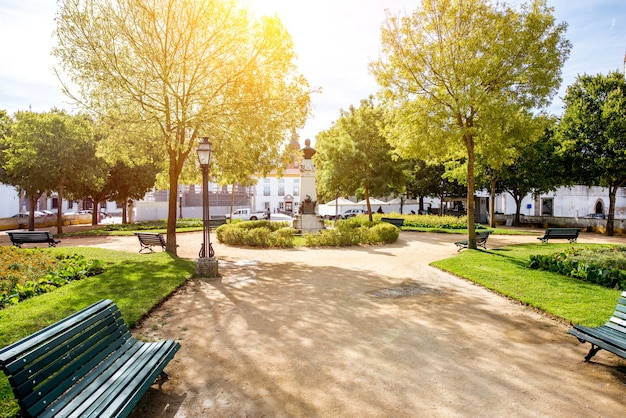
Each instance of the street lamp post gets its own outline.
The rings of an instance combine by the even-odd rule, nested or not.
[[[212,145],[207,137],[203,137],[197,149],[197,153],[202,170],[203,193],[202,197],[203,211],[203,240],[199,255],[198,262],[196,266],[196,273],[201,276],[210,277],[217,277],[217,261],[214,257],[214,251],[210,239],[210,222],[208,180],[208,174],[212,149]]]

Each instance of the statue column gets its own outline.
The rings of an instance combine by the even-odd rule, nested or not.
[[[310,145],[310,140],[306,139],[304,148],[302,149],[303,161],[300,167],[301,183],[300,199],[298,208],[298,212],[295,216],[293,222],[293,228],[301,232],[312,233],[325,229],[323,218],[317,212],[317,202],[315,180],[315,167],[312,161],[312,157],[316,152]]]

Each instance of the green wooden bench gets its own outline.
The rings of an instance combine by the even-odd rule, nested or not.
[[[6,233],[9,235],[10,240],[14,246],[21,248],[23,244],[40,243],[47,243],[49,247],[53,247],[61,241],[55,239],[50,231],[10,231]]]
[[[404,223],[404,219],[402,218],[390,218],[384,217],[380,219],[382,220],[380,221],[385,222],[392,224],[397,227],[400,228],[402,227]]]
[[[582,229],[578,228],[546,228],[545,232],[543,237],[538,237],[539,240],[545,243],[550,239],[567,239],[571,243],[576,242]]]
[[[162,250],[165,251],[166,247],[166,243],[165,239],[162,234],[155,233],[135,232],[134,234],[138,237],[141,248],[140,247],[139,253],[142,253],[143,250],[148,250],[151,252],[155,252],[151,247],[158,246],[162,247]]]
[[[477,247],[481,247],[485,249],[486,249],[486,243],[490,234],[493,231],[477,231],[476,234],[476,243]],[[455,245],[458,247],[457,252],[462,251],[460,250],[468,248],[468,240],[462,240],[464,241],[455,242]]]
[[[129,332],[116,305],[111,300],[102,300],[68,317],[0,350],[0,366],[9,379],[13,392],[19,403],[22,415],[31,417],[74,416],[113,417],[127,417],[153,383],[160,377],[160,384],[168,377],[163,370],[181,346],[173,340],[150,343],[138,341]]]
[[[575,336],[582,343],[589,342],[591,345],[591,349],[585,357],[583,361],[588,362],[599,350],[603,349],[613,353],[623,358],[626,358],[626,291],[623,291],[619,299],[613,315],[605,325],[598,327],[592,328],[576,325],[568,330],[568,333]]]

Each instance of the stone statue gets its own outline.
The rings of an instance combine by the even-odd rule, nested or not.
[[[300,151],[302,151],[303,159],[302,169],[307,171],[311,171],[314,170],[313,162],[312,162],[311,158],[316,154],[316,150],[311,147],[310,144],[311,143],[310,139],[306,139],[305,142],[305,147]]]

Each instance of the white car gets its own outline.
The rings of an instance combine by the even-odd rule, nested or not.
[[[366,214],[367,213],[365,210],[357,209],[348,209],[342,213],[341,218],[346,219],[348,219],[358,215]]]

